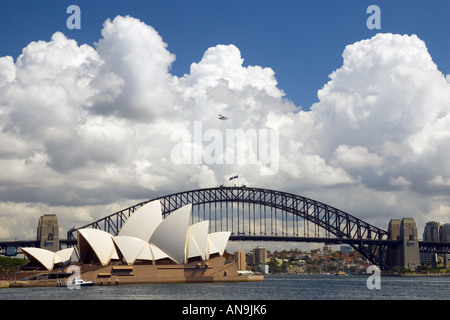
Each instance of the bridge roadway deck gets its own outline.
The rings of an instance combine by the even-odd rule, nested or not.
[[[245,235],[231,235],[229,239],[231,241],[256,241],[279,242],[296,242],[319,243],[324,243],[329,245],[346,244],[384,245],[393,246],[399,245],[401,242],[396,240],[368,239],[363,240],[359,239],[334,238],[328,237],[308,237],[286,236],[267,236]],[[450,243],[446,242],[437,242],[419,241],[420,252],[437,253],[441,254],[444,253],[450,253]],[[38,241],[32,240],[19,240],[13,241],[0,241],[0,250],[9,247],[13,247],[17,248],[22,247],[38,247]],[[77,239],[60,239],[60,245],[65,246],[77,246]]]
[[[320,237],[309,237],[287,236],[267,236],[231,235],[229,241],[253,241],[294,242],[324,243],[327,244],[367,244],[380,245],[378,244],[391,245],[400,244],[400,241],[395,240],[363,239],[350,239],[342,238]]]
[[[231,235],[229,239],[231,241],[252,241],[285,242],[305,242],[314,243],[337,244],[362,244],[360,243],[379,245],[379,244],[392,245],[399,244],[399,241],[387,240],[377,240],[375,239],[371,240],[349,239],[321,237],[307,237],[285,236],[275,236],[235,235]],[[20,240],[18,241],[6,241],[0,242],[0,249],[8,247],[36,247],[39,245],[38,241],[26,241]],[[77,246],[77,239],[60,239],[60,245],[67,246]]]
[[[392,245],[399,244],[399,241],[391,240],[379,240],[375,239],[369,240],[337,238],[325,237],[309,237],[287,236],[267,236],[245,235],[234,235],[232,234],[229,239],[231,241],[246,241],[291,242],[306,242],[315,243],[338,244],[357,244],[361,243],[370,244],[381,244]],[[33,240],[19,240],[15,241],[0,241],[0,249],[6,247],[37,247],[40,242]],[[77,239],[60,239],[60,245],[71,246],[77,246]]]

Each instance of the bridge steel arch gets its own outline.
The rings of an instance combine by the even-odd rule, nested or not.
[[[162,211],[164,217],[173,211],[187,204],[192,203],[192,223],[204,220],[210,220],[209,232],[231,231],[230,241],[288,241],[303,242],[348,243],[373,263],[384,269],[389,268],[388,253],[389,246],[396,241],[390,241],[388,231],[381,229],[338,209],[318,201],[294,194],[269,189],[240,186],[241,187],[219,187],[199,189],[180,192],[148,200],[117,212],[80,228],[72,229],[68,233],[68,239],[75,239],[77,229],[88,228],[97,228],[116,235],[127,218],[136,210],[150,201],[160,200]]]

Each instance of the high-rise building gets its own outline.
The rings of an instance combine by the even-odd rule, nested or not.
[[[426,223],[423,234],[423,241],[444,242],[450,242],[450,224],[448,223],[443,225],[439,222],[435,221],[431,221]],[[421,264],[428,264],[431,262],[436,262],[436,256],[430,253],[420,253]],[[444,255],[437,255],[444,261],[444,265],[446,268],[448,258],[446,254]],[[436,263],[431,264],[435,265]]]
[[[40,217],[38,224],[37,231],[37,240],[39,243],[39,247],[55,252],[59,251],[59,229],[58,220],[55,214],[45,214]]]
[[[423,236],[423,240],[426,241],[431,241],[436,242],[440,241],[440,223],[435,221],[429,221],[431,222],[427,222],[424,228]]]
[[[442,226],[441,227],[440,233],[441,241],[446,242],[450,242],[450,223],[447,223]]]
[[[253,253],[254,261],[256,265],[262,265],[267,263],[267,251],[266,249],[261,247],[261,246],[256,247],[258,248],[253,249]]]
[[[440,223],[435,221],[429,221],[431,222],[427,222],[424,228],[423,235],[423,241],[435,241],[435,242],[439,241],[440,225]],[[433,260],[434,256],[432,253],[428,253],[424,252],[420,254],[421,265],[422,263],[423,265],[430,264]]]

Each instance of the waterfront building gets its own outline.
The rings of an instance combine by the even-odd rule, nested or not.
[[[104,266],[117,263],[129,265],[151,263],[149,264],[161,263],[184,264],[191,260],[206,261],[213,255],[223,255],[231,232],[220,232],[208,233],[209,221],[204,221],[189,225],[189,219],[192,205],[188,204],[174,211],[163,220],[160,202],[156,200],[145,205],[134,212],[125,222],[117,236],[112,235],[99,229],[79,229],[77,236],[78,247],[80,263]],[[49,250],[34,248],[21,248],[31,262],[40,264],[48,270],[52,270],[54,266],[62,262],[66,262],[70,250],[53,252]],[[55,217],[44,216],[40,221],[38,229],[43,234],[49,235],[53,229],[47,225],[54,226]],[[53,224],[47,224],[46,221],[52,221]]]
[[[257,268],[258,271],[263,274],[268,274],[270,270],[269,271],[269,266],[265,264],[263,265],[258,265]]]
[[[23,269],[25,278],[18,286],[63,286],[76,283],[71,282],[76,275],[69,273],[74,271],[82,279],[96,285],[128,284],[191,282],[208,282],[263,281],[264,277],[260,275],[243,275],[238,273],[237,266],[233,255],[227,254],[225,250],[231,232],[209,232],[209,220],[190,224],[191,203],[173,211],[163,219],[160,200],[155,200],[136,209],[123,224],[117,235],[98,229],[91,228],[77,229],[77,251],[78,262],[73,266],[71,259],[74,248],[69,248],[55,252],[41,248],[27,247],[20,248],[30,261]],[[59,268],[72,264],[63,273]],[[32,275],[25,275],[29,268],[33,269]],[[10,278],[8,285],[14,282]]]
[[[266,264],[268,260],[267,256],[267,252],[266,248],[262,248],[261,246],[256,247],[258,248],[253,249],[253,253],[254,263],[257,265],[262,265]]]

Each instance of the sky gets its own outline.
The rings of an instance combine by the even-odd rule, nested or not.
[[[391,218],[413,217],[418,224],[420,235],[426,221],[450,222],[450,1],[38,1],[0,1],[0,190],[0,239],[33,239],[40,215],[57,213],[63,233],[73,226],[81,226],[141,201],[176,192],[226,183],[231,176],[238,175],[242,184],[296,193],[329,204],[384,229]],[[256,133],[252,144],[230,144],[227,134],[240,131]],[[69,29],[67,8],[75,3],[80,9],[80,29]],[[378,6],[380,28],[369,28],[367,24],[375,12],[366,10],[372,5]],[[232,158],[242,150],[246,151],[244,159]],[[217,120],[217,114],[227,115],[227,121]]]
[[[177,56],[171,67],[171,73],[180,76],[189,72],[190,63],[200,60],[205,50],[218,44],[234,44],[240,49],[245,65],[260,65],[274,70],[280,87],[297,106],[307,109],[317,100],[317,92],[328,80],[328,75],[342,64],[342,52],[346,45],[368,38],[379,32],[387,32],[403,34],[416,34],[427,43],[427,47],[439,69],[446,74],[450,73],[449,44],[444,40],[449,33],[449,1],[434,0],[430,1],[359,1],[355,0],[339,1],[259,1],[255,0],[209,1],[26,1],[6,1],[1,2],[0,23],[2,44],[0,48],[0,55],[10,55],[16,58],[29,42],[39,40],[49,41],[54,31],[62,31],[65,35],[81,44],[93,45],[101,36],[100,31],[105,20],[120,15],[130,15],[155,28],[167,44],[169,51]],[[82,12],[81,30],[67,30],[66,21],[69,16],[65,11],[70,4],[78,4]],[[367,29],[366,21],[370,15],[365,12],[372,3],[381,8],[381,29]]]

